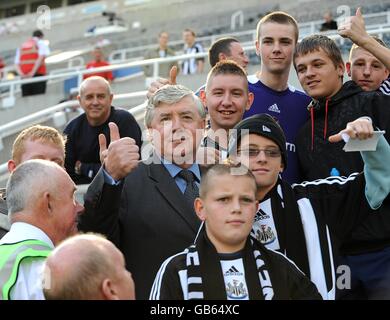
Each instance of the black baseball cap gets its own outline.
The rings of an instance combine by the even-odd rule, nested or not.
[[[268,114],[258,114],[247,118],[239,122],[234,128],[229,140],[229,155],[236,151],[241,139],[244,134],[251,134],[251,133],[263,136],[275,142],[278,146],[281,152],[282,160],[284,164],[284,168],[288,167],[287,166],[287,160],[286,139],[283,130],[273,117]],[[243,133],[240,131],[246,129],[247,132]]]

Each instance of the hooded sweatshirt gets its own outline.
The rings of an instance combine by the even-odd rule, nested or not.
[[[326,99],[313,100],[308,109],[312,117],[301,129],[297,138],[297,152],[303,176],[307,180],[321,179],[332,175],[347,176],[355,172],[362,172],[363,164],[359,152],[343,152],[344,142],[330,143],[328,137],[344,129],[348,123],[353,121],[362,116],[368,116],[372,119],[374,128],[386,131],[385,137],[389,142],[390,126],[390,97],[377,92],[365,92],[352,81],[347,81],[333,97]],[[354,230],[344,244],[342,250],[346,254],[358,254],[382,249],[390,244],[390,202],[387,198],[377,214],[371,215]]]

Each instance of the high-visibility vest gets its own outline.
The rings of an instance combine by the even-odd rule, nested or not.
[[[35,63],[39,56],[39,52],[38,45],[35,39],[32,38],[23,43],[20,49],[20,68],[23,73],[23,74],[27,74],[32,71],[33,67],[34,67]],[[46,67],[44,59],[36,72],[36,74],[46,75]]]
[[[11,290],[17,281],[19,268],[21,263],[24,259],[29,259],[46,258],[50,253],[52,249],[47,243],[37,240],[25,240],[20,242],[8,244],[1,244],[0,247],[0,300],[9,300]]]

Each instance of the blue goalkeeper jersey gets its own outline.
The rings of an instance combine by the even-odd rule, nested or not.
[[[290,183],[294,183],[301,182],[298,165],[298,159],[296,151],[295,141],[298,131],[309,118],[309,113],[306,108],[312,99],[303,92],[298,90],[290,85],[286,90],[280,92],[272,89],[260,82],[256,75],[248,76],[249,91],[254,94],[254,101],[250,109],[244,113],[244,118],[261,113],[265,113],[269,114],[275,118],[284,130],[287,142],[286,148],[288,152],[288,162],[287,169],[283,172],[282,177]]]

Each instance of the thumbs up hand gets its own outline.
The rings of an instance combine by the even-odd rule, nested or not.
[[[359,46],[364,47],[365,42],[370,38],[366,30],[363,16],[361,12],[361,8],[359,7],[356,12],[355,16],[347,18],[345,22],[341,24],[338,28],[338,32],[343,38],[348,38],[352,41]]]
[[[153,96],[156,91],[163,86],[169,84],[173,85],[177,84],[176,81],[177,73],[178,71],[177,66],[173,66],[170,71],[170,77],[169,79],[163,78],[159,78],[151,83],[148,89],[147,96],[148,100],[151,96]]]
[[[119,130],[116,124],[112,122],[109,123],[110,133],[110,138],[111,142],[107,148],[107,142],[104,134],[99,134],[100,159],[105,169],[110,176],[117,181],[122,179],[132,171],[138,165],[139,155],[139,149],[135,142],[135,140],[129,137],[120,138]]]

